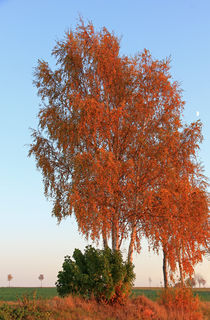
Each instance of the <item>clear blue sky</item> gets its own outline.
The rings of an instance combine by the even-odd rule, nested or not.
[[[145,48],[149,49],[154,57],[161,59],[172,55],[171,72],[175,80],[179,81],[183,90],[183,96],[186,103],[184,117],[185,122],[197,120],[196,112],[199,111],[199,117],[203,123],[204,140],[200,152],[200,158],[205,167],[205,173],[208,177],[210,173],[210,110],[210,4],[209,0],[95,0],[38,0],[34,1],[22,0],[0,0],[0,148],[1,152],[0,181],[0,215],[1,219],[0,232],[0,286],[7,286],[7,274],[11,273],[14,277],[11,284],[15,286],[39,286],[38,276],[42,272],[45,278],[42,285],[53,286],[65,255],[72,254],[75,247],[83,249],[87,243],[82,236],[78,234],[75,221],[71,218],[64,221],[59,227],[56,223],[56,219],[51,217],[51,204],[44,198],[41,173],[36,170],[34,158],[27,158],[28,149],[27,145],[31,142],[29,127],[36,127],[40,101],[32,84],[33,78],[33,69],[40,58],[52,62],[51,52],[56,40],[63,38],[65,32],[70,28],[74,28],[78,20],[78,16],[82,15],[85,21],[91,20],[97,29],[105,26],[111,31],[122,37],[121,50],[122,54],[132,55]],[[148,278],[151,277],[153,286],[159,285],[162,280],[162,255],[156,256],[147,252],[147,245],[143,240],[141,254],[135,256],[136,285],[148,285]],[[204,276],[210,287],[210,263],[206,260],[195,269]]]

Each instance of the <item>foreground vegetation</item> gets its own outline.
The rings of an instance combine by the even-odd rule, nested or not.
[[[192,298],[190,291],[180,294],[180,288],[179,290],[167,293],[165,291],[160,299],[156,302],[150,300],[144,296],[140,296],[129,299],[124,305],[114,304],[116,305],[98,304],[94,299],[86,300],[76,297],[70,296],[63,298],[55,297],[51,299],[44,299],[38,300],[34,298],[32,299],[24,297],[17,302],[0,303],[0,320],[30,320],[34,319],[39,320],[92,320],[137,320],[135,319],[144,320],[208,320],[210,316],[210,302],[200,302],[198,298]]]

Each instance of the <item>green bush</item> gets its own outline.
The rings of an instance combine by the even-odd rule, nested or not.
[[[108,248],[101,250],[96,249],[91,246],[87,246],[85,250],[84,255],[79,249],[75,249],[73,255],[73,260],[68,256],[65,257],[63,265],[63,270],[58,273],[58,279],[56,283],[58,294],[63,297],[69,295],[69,294],[78,295],[88,299],[92,296],[98,301],[102,301],[108,303],[112,303],[116,302],[123,303],[130,293],[135,277],[132,263],[124,262],[120,251],[113,251]]]

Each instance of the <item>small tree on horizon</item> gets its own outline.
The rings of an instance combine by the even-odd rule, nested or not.
[[[42,282],[44,279],[44,275],[42,274],[40,274],[38,278],[41,282],[41,289],[42,287]]]
[[[150,276],[148,279],[149,283],[149,287],[151,287],[152,280]]]
[[[10,282],[13,278],[14,277],[10,274],[9,273],[7,277],[9,284],[9,288],[10,286]]]
[[[202,275],[198,274],[195,275],[195,280],[196,280],[199,286],[200,289],[201,285],[205,286],[206,282],[206,281],[203,277]]]
[[[192,277],[191,279],[189,276],[185,282],[186,286],[191,287],[192,288],[196,286],[196,280]]]

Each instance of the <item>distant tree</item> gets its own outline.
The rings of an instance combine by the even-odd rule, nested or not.
[[[9,284],[9,288],[10,286],[10,282],[13,278],[14,277],[10,274],[9,273],[7,277]]]
[[[206,280],[205,279],[201,279],[201,283],[203,287],[205,286],[206,282]]]
[[[196,283],[196,280],[193,278],[188,277],[185,282],[185,283],[187,287],[191,287],[191,288],[195,287]]]
[[[148,279],[149,283],[150,288],[151,286],[152,280],[150,276]]]
[[[42,286],[42,282],[44,279],[44,275],[42,274],[40,274],[38,278],[41,282],[41,288]]]
[[[196,273],[195,278],[198,283],[200,289],[201,285],[205,286],[206,282],[206,281],[201,274],[197,274]]]

